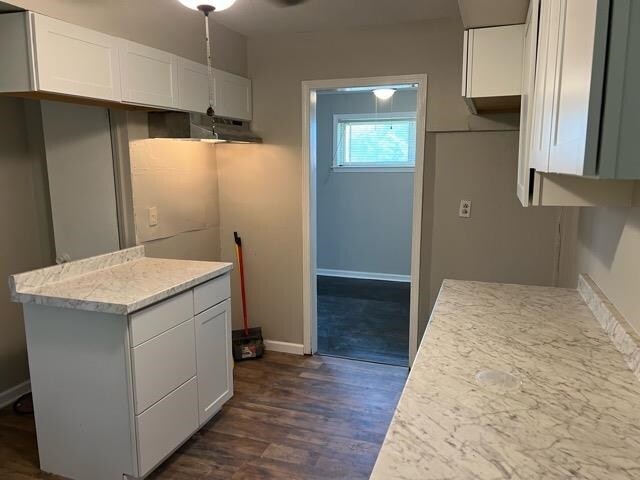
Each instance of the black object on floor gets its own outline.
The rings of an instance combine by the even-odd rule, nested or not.
[[[13,409],[16,414],[21,415],[33,415],[34,411],[33,400],[31,392],[23,395],[17,400],[13,404]]]
[[[318,353],[359,360],[402,366],[408,366],[409,319],[410,283],[318,276],[317,281],[318,303]]]

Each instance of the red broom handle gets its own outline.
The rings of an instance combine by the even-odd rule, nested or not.
[[[238,260],[240,277],[241,293],[242,308],[243,318],[243,324],[245,336],[249,334],[248,315],[246,305],[246,296],[244,274],[244,268],[242,247],[241,238],[235,231],[234,233],[234,237],[236,245],[236,252]]]

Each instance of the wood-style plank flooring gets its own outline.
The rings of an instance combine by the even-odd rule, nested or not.
[[[353,359],[403,366],[408,366],[410,287],[410,283],[321,276],[317,276],[318,305],[318,353]]]
[[[172,456],[149,478],[154,480],[275,479],[367,479],[371,471],[407,376],[408,369],[321,356],[304,357],[268,352],[263,359],[236,364],[234,373],[235,394],[220,413]],[[58,479],[38,471],[37,447],[33,417],[16,417],[9,408],[0,411],[0,480]]]

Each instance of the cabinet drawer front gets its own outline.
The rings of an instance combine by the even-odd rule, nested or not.
[[[132,352],[132,362],[135,404],[135,413],[139,414],[174,390],[196,374],[194,320],[192,319],[134,348]]]
[[[194,313],[197,314],[231,297],[230,288],[230,276],[228,273],[222,276],[196,287],[194,290]]]
[[[198,428],[197,391],[196,378],[194,377],[171,394],[136,418],[137,441],[139,477],[144,476],[168,455],[173,451]]]
[[[193,317],[193,293],[190,289],[189,291],[154,305],[135,313],[130,316],[130,326],[131,346],[134,347],[176,326]]]

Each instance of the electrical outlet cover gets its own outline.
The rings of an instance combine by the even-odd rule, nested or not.
[[[150,227],[157,226],[158,224],[158,211],[157,207],[150,207],[148,210],[148,223]]]
[[[472,202],[469,200],[461,200],[460,204],[459,213],[459,217],[464,218],[470,218],[471,214],[471,206]]]

